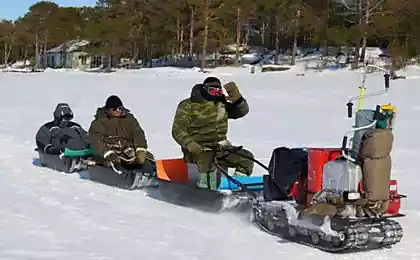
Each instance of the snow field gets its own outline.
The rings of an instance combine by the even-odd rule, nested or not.
[[[346,103],[350,96],[357,95],[362,75],[345,71],[310,73],[298,78],[294,69],[284,73],[258,73],[251,75],[248,69],[221,68],[207,74],[170,68],[162,68],[108,74],[73,72],[49,72],[30,74],[6,73],[0,74],[0,108],[3,113],[0,118],[0,260],[59,259],[63,260],[84,259],[94,260],[123,259],[233,259],[280,259],[357,259],[420,259],[420,241],[416,232],[420,216],[420,201],[416,195],[420,182],[418,177],[420,137],[416,134],[420,125],[417,121],[420,105],[418,98],[420,92],[417,68],[409,68],[404,73],[409,79],[392,81],[389,93],[380,97],[366,99],[365,105],[373,108],[376,104],[391,102],[397,106],[397,115],[393,156],[393,177],[398,179],[400,192],[409,196],[403,202],[403,210],[408,216],[399,220],[404,226],[404,237],[401,243],[389,249],[346,255],[335,255],[285,241],[262,232],[247,222],[247,216],[231,214],[211,214],[169,204],[160,200],[158,191],[124,191],[93,183],[76,174],[67,175],[33,165],[36,132],[43,123],[52,119],[52,113],[57,102],[68,102],[75,113],[75,120],[88,129],[97,107],[102,106],[109,95],[118,94],[123,102],[136,116],[146,133],[150,149],[157,158],[169,158],[181,156],[180,149],[171,136],[171,124],[178,102],[189,95],[192,86],[210,75],[218,76],[224,83],[233,79],[249,102],[251,111],[245,118],[230,123],[229,138],[235,144],[241,144],[252,151],[258,159],[267,164],[272,150],[279,146],[299,147],[304,146],[340,146],[343,135],[355,120],[346,118]],[[379,74],[367,78],[368,92],[383,89],[383,76]],[[262,169],[256,166],[255,175],[263,174]]]

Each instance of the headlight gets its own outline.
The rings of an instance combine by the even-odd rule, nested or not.
[[[360,198],[360,196],[361,198],[360,193],[356,192],[349,192],[347,195],[347,199],[350,200],[356,200]]]

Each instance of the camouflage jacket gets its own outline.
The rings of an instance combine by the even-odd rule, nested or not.
[[[143,130],[133,115],[127,110],[123,111],[123,115],[120,117],[112,118],[107,115],[104,107],[97,109],[95,117],[90,126],[88,136],[92,149],[94,150],[103,156],[108,151],[112,149],[113,150],[121,151],[126,148],[131,147],[135,149],[140,148],[147,149],[147,143],[144,131]]]
[[[227,102],[225,103],[220,102],[216,103],[211,101],[204,100],[200,93],[200,85],[196,85],[192,90],[190,98],[185,99],[179,103],[174,118],[172,128],[172,135],[176,142],[182,147],[187,147],[185,146],[193,140],[202,145],[213,145],[220,141],[227,139],[228,123],[228,119],[236,119],[244,117],[249,111],[249,107],[247,101],[242,97],[234,103]]]

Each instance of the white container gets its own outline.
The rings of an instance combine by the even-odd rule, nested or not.
[[[325,164],[323,168],[323,185],[322,189],[335,190],[341,194],[346,191],[351,192],[358,192],[358,188],[362,177],[362,172],[361,167],[351,162],[346,160],[342,161],[338,160],[336,161],[330,161]]]

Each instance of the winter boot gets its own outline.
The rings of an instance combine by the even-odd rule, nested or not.
[[[234,171],[233,175],[231,176],[247,176],[241,172],[237,171]]]
[[[132,185],[128,188],[131,189],[129,190],[138,188],[139,189],[147,187],[157,187],[159,186],[158,181],[155,179],[156,178],[148,173],[144,173],[138,172],[134,174],[136,175],[135,176]]]
[[[71,162],[71,164],[69,168],[69,173],[71,173],[79,171],[86,169],[87,169],[87,166],[82,163],[80,159],[72,159]]]
[[[216,190],[217,188],[217,170],[213,170],[206,173],[200,173],[200,177],[198,181],[197,182],[197,187],[207,189]]]
[[[238,171],[236,168],[232,176],[249,176],[249,175],[241,171]]]
[[[198,181],[197,182],[197,187],[202,188],[208,188],[207,177],[207,173],[199,173],[199,177],[200,176]]]

